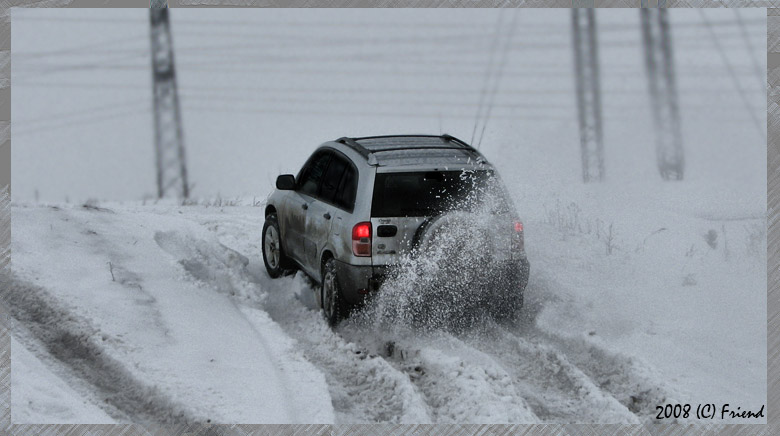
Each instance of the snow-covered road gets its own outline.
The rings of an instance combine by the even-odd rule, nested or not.
[[[754,361],[741,363],[740,374],[765,368],[759,347],[695,349],[688,348],[692,355],[675,366],[674,351],[651,337],[676,331],[668,322],[670,314],[636,315],[654,307],[629,310],[626,306],[643,304],[647,297],[621,297],[621,286],[656,272],[641,270],[642,263],[597,256],[586,234],[560,239],[553,224],[539,223],[527,240],[534,269],[526,295],[525,319],[518,325],[500,325],[488,320],[466,333],[390,331],[352,320],[331,331],[316,309],[311,282],[300,274],[271,281],[262,267],[259,243],[262,208],[107,204],[97,207],[16,205],[13,209],[14,236],[12,276],[4,278],[3,303],[12,315],[14,336],[12,410],[14,422],[140,421],[150,423],[218,422],[239,423],[450,423],[565,422],[634,423],[652,419],[659,404],[693,401],[718,389],[703,389],[705,376],[687,364],[706,361],[710,352],[733,353]],[[723,398],[736,395],[749,407],[764,394],[738,380],[728,366],[720,371]],[[62,387],[52,395],[71,398],[58,407],[32,383],[43,373]],[[696,329],[687,329],[668,339],[678,347],[701,341]],[[589,280],[603,280],[601,293],[577,294],[584,272]],[[594,256],[593,262],[568,262],[568,274],[555,270],[565,257],[582,259],[582,252]],[[748,310],[748,306],[734,305],[731,314]],[[594,316],[608,317],[601,323],[593,323]],[[604,261],[613,269],[603,273]]]

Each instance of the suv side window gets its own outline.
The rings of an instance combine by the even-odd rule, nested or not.
[[[319,197],[324,201],[330,203],[335,203],[339,185],[341,181],[344,171],[348,165],[343,158],[334,154],[331,159],[328,167],[322,180]]]
[[[330,153],[323,151],[313,155],[302,171],[298,183],[298,191],[309,196],[316,197],[318,192],[321,180],[331,158]]]
[[[345,170],[339,188],[336,198],[335,204],[342,208],[350,211],[354,209],[357,184],[357,172],[355,168],[348,165]]]

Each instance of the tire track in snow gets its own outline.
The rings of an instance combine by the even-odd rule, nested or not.
[[[547,305],[566,304],[552,292],[553,288],[559,287],[554,278],[540,273],[529,284],[523,320],[516,326],[495,326],[500,340],[512,343],[518,341],[536,344],[545,344],[563,357],[592,381],[605,395],[609,395],[642,420],[652,419],[655,415],[655,406],[672,401],[679,394],[648,366],[632,357],[609,351],[594,338],[584,337],[566,337],[553,331],[542,330],[536,323],[536,319]]]
[[[326,375],[338,423],[369,423],[378,422],[401,423],[430,423],[431,419],[425,402],[406,374],[396,369],[376,353],[370,353],[351,342],[346,341],[326,324],[319,311],[306,308],[288,289],[295,286],[292,279],[285,279],[278,283],[268,283],[263,286],[272,290],[264,305],[273,320],[280,324],[286,333],[298,341],[306,358]],[[304,284],[297,284],[306,292],[310,289]],[[284,287],[285,282],[291,286]]]
[[[378,356],[365,353],[352,343],[348,343],[330,329],[319,314],[306,308],[288,289],[280,289],[281,282],[265,282],[260,276],[249,273],[245,267],[245,256],[227,247],[210,247],[207,241],[187,239],[185,235],[170,233],[158,233],[156,237],[158,244],[170,253],[180,258],[179,262],[193,278],[204,283],[219,292],[234,297],[233,302],[249,309],[262,310],[290,337],[294,339],[306,360],[322,372],[326,379],[331,397],[321,400],[330,401],[337,415],[337,421],[346,423],[380,422],[411,423],[430,422],[425,405],[407,377]],[[289,278],[281,281],[290,285],[294,282]],[[217,252],[230,251],[226,258]],[[266,293],[259,292],[258,287],[270,292]]]
[[[117,223],[122,224],[122,216],[118,216],[114,219],[111,214],[101,213],[110,210],[104,209],[97,212],[85,211],[80,211],[73,213],[69,212],[57,212],[62,214],[63,226],[67,226],[67,231],[63,233],[63,236],[72,235],[74,236],[78,234],[78,238],[73,238],[67,239],[64,237],[58,242],[62,245],[80,245],[80,250],[87,250],[92,254],[98,255],[98,260],[97,264],[100,264],[100,258],[112,259],[113,263],[112,275],[109,279],[116,278],[117,283],[131,289],[133,294],[137,295],[140,289],[142,294],[149,298],[142,298],[135,302],[152,311],[148,313],[140,313],[140,322],[152,324],[150,323],[158,324],[159,317],[154,315],[159,315],[154,298],[149,294],[144,292],[137,284],[143,282],[139,280],[145,276],[135,273],[128,268],[124,268],[123,264],[125,259],[130,258],[129,254],[123,251],[121,241],[118,244],[113,238],[109,238],[100,235],[91,229],[108,234],[107,230],[112,226],[117,226]],[[230,398],[219,394],[225,391],[229,391],[231,389],[221,390],[221,385],[226,385],[230,382],[233,382],[230,386],[234,392],[241,392],[242,380],[232,380],[227,376],[224,382],[217,380],[217,384],[210,385],[212,382],[210,377],[206,377],[199,380],[194,379],[190,380],[181,380],[185,383],[177,384],[182,389],[176,388],[170,388],[173,384],[169,385],[164,379],[159,379],[162,383],[157,390],[161,398],[164,395],[170,398],[190,398],[187,402],[186,409],[183,404],[181,409],[194,418],[187,419],[183,422],[209,422],[206,418],[215,419],[213,415],[217,414],[222,410],[229,410]],[[262,395],[269,396],[273,394],[277,394],[274,402],[276,406],[273,410],[277,410],[281,411],[286,409],[287,413],[276,415],[276,419],[288,420],[289,419],[294,421],[297,418],[302,420],[314,418],[319,421],[327,422],[332,420],[332,410],[308,410],[306,415],[303,414],[303,408],[291,406],[288,402],[284,401],[287,398],[285,394],[291,391],[295,392],[298,385],[290,388],[290,385],[281,385],[282,390],[278,392],[271,392],[263,391]],[[122,357],[115,357],[116,365],[119,369],[124,369],[140,379],[145,379],[144,374],[148,372],[153,377],[163,373],[159,371],[160,366],[150,368],[142,363],[141,368],[136,362],[135,367],[131,366],[133,362],[126,362],[124,357],[133,357],[129,355],[123,357],[121,353],[113,353],[119,350],[115,343],[111,343],[112,346],[107,346],[103,348],[107,351],[111,351],[112,356],[120,356]],[[272,371],[266,369],[262,374],[260,378],[266,378],[270,381],[274,381],[283,378],[285,372],[291,368],[295,369],[299,367],[298,362],[288,360],[289,365],[274,365],[269,367]],[[273,352],[262,353],[260,350],[252,351],[248,353],[244,351],[248,348],[241,349],[244,352],[236,354],[241,354],[244,362],[248,362],[238,369],[243,371],[252,366],[252,361],[247,359],[251,353],[260,356],[278,356],[279,350],[283,348],[283,344],[275,342],[273,345]],[[171,370],[167,377],[175,379],[181,373],[178,365],[176,366],[169,366],[162,370]],[[240,406],[234,406],[233,409],[244,408],[241,410],[251,412],[252,408],[258,409],[258,405],[251,402],[245,402]],[[244,319],[249,324],[250,328],[254,328],[255,324],[247,318],[259,319],[251,313],[248,315],[242,311],[236,310]],[[153,267],[142,263],[140,267],[136,261],[134,268],[139,271],[145,271],[154,272]],[[151,333],[160,330],[165,336],[163,339],[173,339],[168,337],[168,329],[163,325],[158,329],[150,328]],[[180,392],[186,392],[186,388],[191,388],[192,386],[205,388],[189,392],[189,396],[182,396]],[[89,378],[80,373],[70,377],[75,381],[80,381],[76,379],[84,378],[89,382]],[[168,305],[168,309],[172,308],[171,302],[175,302],[170,297],[173,293],[168,293],[166,302]],[[167,361],[162,365],[168,365],[168,363],[176,363],[176,353],[172,353],[173,360]],[[76,308],[71,312],[85,313],[83,307]],[[129,238],[125,237],[125,242],[134,245],[132,235]],[[182,338],[182,333],[187,334],[180,329],[176,332],[179,334],[178,340]],[[143,232],[145,234],[136,234],[139,239],[143,238],[149,233]],[[133,417],[131,421],[137,421],[144,422],[143,418],[137,418]],[[161,423],[168,424],[175,422],[170,420],[162,420]],[[77,327],[81,324],[87,325],[83,321],[79,321],[74,324]],[[176,223],[166,222],[164,227],[168,227]],[[165,408],[160,405],[160,413],[164,413]],[[177,346],[177,341],[174,340],[170,345]],[[94,356],[91,355],[85,358],[95,360]],[[240,325],[242,321],[233,322],[234,325]],[[148,247],[148,242],[155,243],[151,240],[144,240]],[[196,346],[193,350],[197,353],[197,343],[192,343]],[[189,352],[189,349],[181,349],[185,353]],[[56,289],[56,285],[50,285],[52,289]],[[57,228],[58,220],[56,220],[54,227]],[[156,345],[165,346],[165,343],[155,344]],[[110,268],[106,268],[106,274],[108,274]],[[241,259],[233,259],[240,263]],[[220,409],[226,403],[227,407]],[[108,342],[99,345],[108,345]],[[118,388],[123,388],[120,383]],[[103,334],[103,340],[107,339]],[[157,254],[149,252],[150,255]],[[259,392],[257,389],[252,392]],[[211,244],[216,248],[216,244]],[[113,339],[109,337],[109,342]],[[98,344],[101,339],[97,339]],[[324,391],[324,383],[322,383],[323,389]],[[138,398],[143,399],[143,395]],[[152,418],[148,422],[153,422]],[[145,282],[142,286],[146,287]],[[159,292],[156,296],[160,297]],[[131,419],[124,418],[126,421]],[[245,384],[247,387],[251,384]],[[128,388],[132,389],[133,385]],[[269,320],[268,324],[272,324]],[[190,331],[198,331],[194,329]],[[207,389],[205,387],[212,386]],[[216,387],[216,390],[211,388]],[[307,379],[307,377],[301,377]]]
[[[385,354],[387,359],[393,366],[407,374],[424,396],[434,423],[490,423],[513,422],[533,423],[539,421],[523,397],[519,395],[509,374],[492,357],[479,351],[445,332],[432,337],[405,338],[386,342],[386,338],[376,337],[361,341],[360,337],[365,335],[366,326],[356,326],[350,337],[370,348],[380,347],[383,340],[386,345]]]
[[[388,355],[395,366],[408,373],[425,397],[435,422],[557,422],[636,423],[640,420],[608,392],[604,392],[587,375],[550,344],[523,336],[507,337],[500,326],[489,319],[465,332],[454,334],[441,331],[435,336],[400,328],[393,332],[386,332],[363,319],[369,325],[357,326],[351,338],[371,349],[379,349],[389,341],[392,345]],[[533,329],[535,318],[549,300],[555,300],[551,294],[541,293],[530,298],[521,325],[526,330]],[[366,331],[374,332],[374,337],[367,336]]]
[[[380,332],[373,335],[358,326],[353,327],[348,323],[332,332],[316,311],[309,309],[299,300],[290,296],[290,287],[312,292],[300,278],[272,281],[266,278],[259,264],[253,273],[254,281],[265,289],[274,289],[265,306],[286,331],[306,346],[307,357],[326,373],[336,408],[346,423],[360,415],[360,421],[383,421],[401,410],[388,405],[381,412],[360,406],[366,403],[364,393],[359,389],[352,395],[341,395],[355,386],[348,373],[363,370],[360,365],[343,365],[344,350],[367,359],[377,359],[396,370],[413,383],[418,405],[432,422],[561,422],[636,423],[647,417],[648,408],[665,399],[664,389],[656,385],[631,358],[611,353],[589,341],[570,340],[539,331],[534,320],[547,304],[555,304],[559,297],[551,290],[552,283],[539,276],[529,284],[523,320],[518,329],[489,324],[477,335],[454,336],[445,334],[447,340],[436,342],[419,337],[394,341],[394,350],[383,350],[391,335]],[[373,393],[368,403],[377,407],[387,404]],[[493,407],[481,409],[480,399]],[[514,410],[504,409],[502,403],[514,405]],[[346,343],[338,334],[352,342]]]
[[[274,290],[265,297],[263,306],[277,323],[302,345],[306,357],[325,374],[329,384],[334,406],[341,422],[534,422],[538,421],[522,398],[517,396],[508,374],[495,363],[486,368],[439,349],[423,350],[411,343],[402,345],[406,357],[409,350],[414,350],[414,360],[399,360],[400,353],[389,357],[383,350],[384,339],[378,338],[380,345],[374,346],[361,328],[353,329],[347,323],[333,331],[323,320],[318,310],[302,301],[313,290],[307,280],[298,277],[272,281],[266,277],[261,265],[251,265],[255,283],[264,289]],[[251,241],[245,241],[240,244],[245,253],[260,253],[260,247]],[[457,350],[460,354],[481,354],[472,348],[465,352],[461,349]],[[219,237],[230,239],[231,235],[222,233]],[[482,356],[482,362],[490,362],[490,357]],[[203,225],[213,222],[208,220]]]
[[[549,344],[522,337],[503,337],[499,336],[489,340],[472,340],[473,345],[484,352],[494,356],[511,375],[517,389],[525,397],[535,414],[544,422],[639,423],[639,418],[608,393],[603,391],[577,366],[568,360],[565,355]]]
[[[305,388],[312,388],[305,383],[316,382],[316,376],[299,381],[302,371],[311,372],[313,368],[306,362],[294,355],[286,345],[295,345],[289,341],[277,339],[285,336],[261,305],[264,295],[258,293],[245,267],[249,261],[246,257],[216,241],[200,239],[192,235],[176,231],[155,232],[154,239],[159,246],[175,258],[189,276],[219,293],[226,295],[238,314],[257,338],[263,350],[263,355],[273,363],[267,375],[269,379],[278,380],[280,385],[287,389],[285,409],[295,422],[305,422],[307,417],[316,416],[321,417],[323,412],[330,414],[330,405],[312,405],[307,412],[294,407],[290,398],[304,398],[308,396]],[[285,355],[286,359],[284,366],[280,361],[279,355]],[[297,374],[299,378],[291,379],[287,373]]]
[[[425,395],[435,422],[531,422],[540,420],[545,422],[636,423],[652,417],[655,405],[663,403],[667,398],[664,388],[653,381],[658,379],[648,376],[649,368],[642,367],[632,358],[611,353],[589,341],[569,340],[539,331],[534,321],[546,304],[555,304],[557,298],[543,288],[528,299],[523,318],[518,325],[507,328],[488,319],[484,324],[464,334],[440,334],[446,340],[430,341],[421,334],[413,339],[393,342],[389,360],[397,367],[406,372]],[[529,413],[510,415],[497,419],[499,413],[485,414],[476,406],[466,407],[476,397],[489,404],[494,398],[513,399],[517,409],[530,409]],[[508,374],[514,395],[507,395],[506,385],[497,374]],[[359,343],[372,343],[366,339],[364,325],[353,337]],[[380,333],[374,342],[381,344],[383,334],[387,343],[391,335]],[[483,383],[473,384],[463,383],[467,380],[480,379]],[[490,412],[502,409],[500,404],[494,402]],[[382,348],[374,344],[373,349]]]
[[[636,423],[640,421],[632,411],[593,380],[586,373],[552,345],[504,333],[494,332],[492,337],[463,340],[447,334],[449,340],[428,342],[420,339],[397,341],[391,353],[381,349],[389,337],[376,337],[359,326],[346,325],[333,331],[326,325],[317,311],[306,308],[300,300],[292,295],[289,288],[299,287],[302,292],[314,291],[301,278],[270,282],[267,278],[265,288],[277,288],[265,301],[263,305],[284,330],[302,344],[306,357],[326,374],[335,408],[345,422],[407,422],[455,423],[460,422],[561,422]],[[405,385],[409,380],[413,385],[411,393],[418,398],[404,406],[392,395],[381,395],[388,389],[386,376],[377,372],[378,366],[393,370],[402,376]],[[414,409],[424,412],[425,420],[420,420],[420,413],[412,420]]]
[[[116,212],[110,209],[87,205],[83,205],[80,209],[68,210],[55,206],[49,206],[50,210],[58,215],[58,221],[61,226],[74,229],[65,231],[58,227],[53,237],[61,243],[70,244],[79,242],[72,239],[72,234],[80,234],[88,236],[92,240],[89,247],[85,247],[95,254],[105,258],[112,280],[125,288],[136,305],[145,307],[146,316],[163,336],[160,340],[169,340],[169,329],[156,305],[157,299],[144,289],[145,283],[142,275],[125,267],[130,257],[109,241],[107,237],[95,231],[93,221],[105,225],[111,223],[110,216]],[[90,219],[84,219],[86,215]]]
[[[149,425],[180,425],[199,421],[179,405],[174,403],[152,386],[147,385],[135,377],[118,361],[109,356],[100,344],[102,335],[84,320],[77,317],[67,310],[59,306],[45,290],[9,275],[0,274],[0,282],[3,288],[0,298],[3,306],[19,325],[23,327],[33,339],[41,344],[47,352],[81,380],[92,386],[96,395],[102,400],[102,405],[111,416],[120,421],[127,421]]]
[[[631,357],[613,353],[584,338],[567,338],[549,333],[535,332],[536,339],[543,341],[553,347],[588,377],[605,393],[610,395],[631,412],[643,419],[652,419],[655,415],[655,406],[675,401],[671,398],[677,396],[673,389],[662,382],[660,376],[654,374],[653,370]],[[506,330],[504,334],[511,340],[521,340],[514,334]]]

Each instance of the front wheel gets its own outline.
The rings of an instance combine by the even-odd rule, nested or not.
[[[266,269],[271,278],[277,278],[281,276],[291,269],[290,262],[286,256],[282,247],[280,231],[276,214],[271,214],[266,217],[262,233],[263,244],[262,249],[263,258]]]
[[[348,309],[342,294],[341,289],[336,270],[335,259],[329,259],[323,267],[323,271],[321,293],[321,297],[323,312],[326,320],[331,327],[338,325],[340,321],[348,315]]]

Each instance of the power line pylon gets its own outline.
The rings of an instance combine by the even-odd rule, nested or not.
[[[646,68],[655,129],[657,165],[661,176],[664,180],[682,180],[684,173],[684,156],[674,66],[671,39],[667,11],[662,5],[666,2],[659,1],[659,8],[640,8],[643,42]]]
[[[584,182],[602,181],[604,177],[604,162],[600,78],[595,13],[594,8],[572,8],[572,29],[574,53],[576,86],[580,133],[583,178]]]
[[[152,1],[150,10],[151,48],[153,83],[157,184],[159,198],[174,195],[179,198],[188,198],[189,194],[181,118],[177,89],[173,50],[168,11],[165,1]]]

